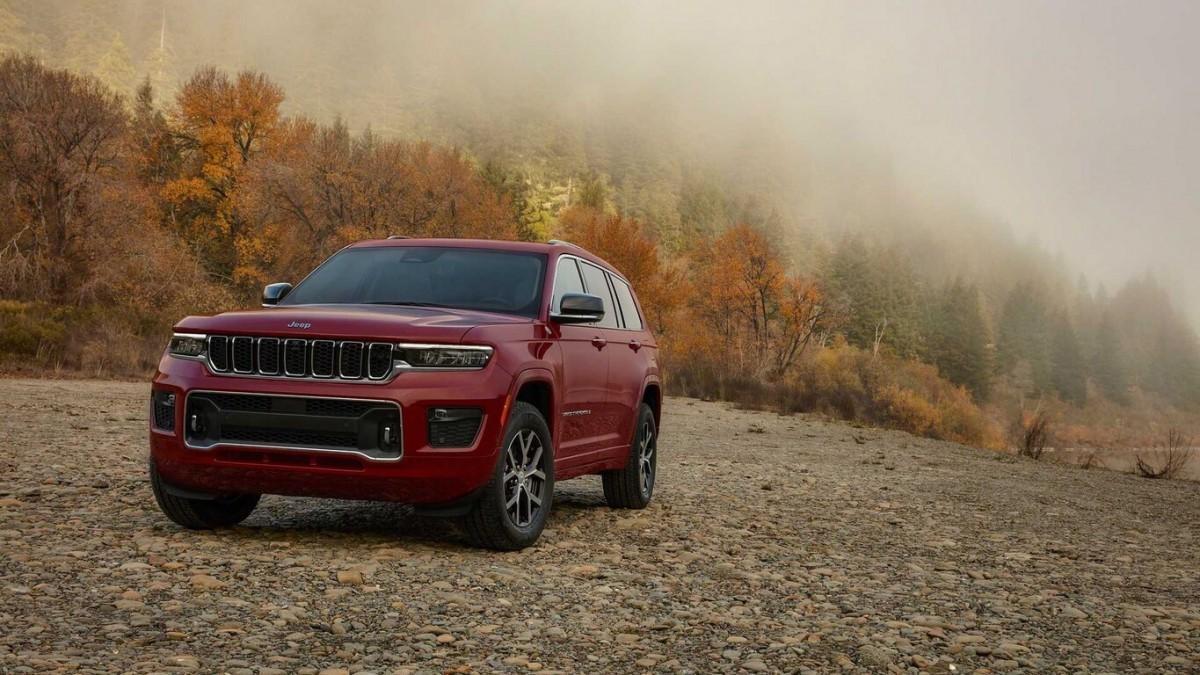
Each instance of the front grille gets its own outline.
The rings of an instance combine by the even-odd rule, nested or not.
[[[387,379],[394,372],[393,344],[317,339],[213,335],[208,338],[207,362],[212,373],[294,378],[336,379],[358,381],[379,381]]]
[[[197,391],[188,396],[184,432],[189,447],[204,449],[224,445],[355,452],[373,459],[399,460],[402,452],[402,423],[398,406],[392,402],[371,400]]]
[[[222,428],[222,440],[239,441],[251,444],[260,443],[266,444],[341,449],[357,449],[357,433],[336,433],[316,431],[292,430],[271,430],[231,425]]]

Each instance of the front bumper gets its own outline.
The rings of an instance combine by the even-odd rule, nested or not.
[[[174,431],[165,431],[150,423],[150,454],[163,480],[184,490],[209,494],[254,493],[390,501],[429,505],[453,503],[469,496],[488,481],[493,472],[503,432],[512,377],[494,362],[478,372],[405,372],[387,384],[375,384],[212,375],[201,362],[164,356],[153,380],[152,390],[175,393]],[[188,393],[197,391],[376,400],[400,406],[402,453],[398,458],[377,458],[347,450],[305,449],[223,441],[199,449],[184,442],[185,403]],[[483,413],[478,432],[469,447],[432,447],[427,429],[431,408],[479,408]]]

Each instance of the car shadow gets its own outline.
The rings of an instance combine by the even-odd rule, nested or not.
[[[266,496],[252,515],[234,531],[258,538],[294,542],[297,538],[337,540],[340,547],[357,546],[371,547],[407,541],[437,546],[465,547],[468,541],[455,519],[420,515],[410,506],[396,503],[273,496]],[[587,512],[606,506],[598,478],[593,486],[585,479],[556,486],[554,507],[547,527],[587,516]]]

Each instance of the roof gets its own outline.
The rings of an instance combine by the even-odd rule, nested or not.
[[[559,240],[551,240],[549,243],[501,240],[454,238],[390,238],[384,239],[363,240],[350,245],[346,248],[391,247],[411,247],[415,246],[461,248],[479,248],[496,250],[551,254],[569,254],[599,264],[620,277],[625,278],[616,268],[598,256],[577,245]]]

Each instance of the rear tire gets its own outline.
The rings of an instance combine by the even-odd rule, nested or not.
[[[507,551],[523,549],[535,543],[542,533],[553,503],[554,473],[554,453],[549,429],[540,411],[528,402],[516,402],[506,428],[498,459],[492,477],[483,489],[479,498],[464,518],[463,525],[472,544],[477,547]]]
[[[607,504],[612,508],[643,509],[649,504],[652,498],[657,472],[657,433],[654,415],[649,405],[641,403],[626,464],[622,469],[604,472],[602,476],[603,488]]]
[[[171,493],[164,484],[152,461],[149,470],[152,490],[160,510],[171,520],[182,527],[195,530],[203,530],[233,526],[243,521],[254,511],[260,499],[259,494],[250,494],[210,499],[199,499],[182,497]]]

